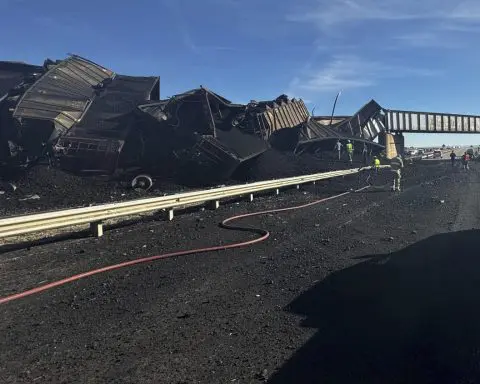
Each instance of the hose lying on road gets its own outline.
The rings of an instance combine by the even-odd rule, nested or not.
[[[269,231],[259,228],[254,228],[232,225],[227,223],[248,217],[257,216],[266,214],[283,212],[293,210],[305,208],[350,194],[352,192],[345,192],[340,194],[297,206],[261,211],[232,216],[222,221],[221,227],[231,230],[244,231],[258,234],[260,237],[247,241],[202,248],[184,250],[153,256],[141,258],[107,266],[78,274],[21,292],[0,298],[0,304],[2,304],[46,291],[52,288],[67,284],[87,277],[114,270],[135,265],[178,256],[237,248],[255,244],[266,240],[270,235]],[[355,190],[355,192],[359,192],[370,187],[368,186]]]

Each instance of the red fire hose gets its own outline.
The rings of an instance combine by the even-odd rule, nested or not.
[[[233,221],[248,217],[257,216],[265,214],[282,212],[304,208],[308,207],[331,200],[347,195],[352,192],[345,192],[340,194],[301,205],[290,207],[256,212],[238,215],[230,217],[222,221],[221,227],[231,230],[244,231],[258,234],[260,237],[247,241],[203,248],[184,250],[132,260],[99,268],[78,274],[21,292],[0,298],[0,304],[2,304],[36,294],[52,288],[67,284],[87,277],[106,272],[143,263],[146,263],[167,258],[197,253],[202,253],[242,247],[255,244],[266,240],[270,234],[266,229],[245,227],[228,224]],[[354,191],[358,192],[370,187],[367,186]]]

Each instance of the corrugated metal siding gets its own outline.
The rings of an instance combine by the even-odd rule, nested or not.
[[[258,127],[260,132],[264,132],[264,133],[268,139],[271,135],[271,134],[280,129],[295,127],[305,122],[309,118],[309,113],[303,101],[304,100],[293,100],[286,102],[279,104],[274,103],[272,107],[267,106],[266,111],[257,115],[258,119],[257,120]]]
[[[78,56],[72,56],[56,65],[27,90],[16,107],[12,117],[19,119],[25,118],[51,120],[57,122],[56,127],[63,131],[68,129],[80,119],[88,108],[95,95],[95,89],[92,87],[113,76],[113,72]]]

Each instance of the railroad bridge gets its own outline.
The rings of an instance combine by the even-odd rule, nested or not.
[[[325,125],[328,125],[343,133],[369,140],[379,139],[379,143],[385,146],[392,156],[397,152],[403,152],[404,146],[404,140],[403,133],[480,133],[480,116],[445,113],[397,110],[382,108],[375,100],[371,100],[352,116],[315,116],[314,119]]]
[[[480,133],[480,116],[443,113],[426,112],[393,110],[384,110],[384,120],[385,132],[380,136],[379,140],[387,149],[391,148],[390,152],[394,155],[394,151],[403,153],[404,149],[404,140],[403,133],[465,133],[476,134]]]
[[[480,116],[441,113],[425,112],[404,111],[396,110],[385,110],[385,127],[388,132],[397,133],[416,133],[480,133]]]

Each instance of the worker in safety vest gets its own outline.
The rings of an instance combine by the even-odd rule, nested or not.
[[[402,158],[398,154],[396,157],[392,159],[390,164],[390,168],[393,174],[393,182],[392,191],[396,191],[400,192],[401,174],[401,170],[402,170],[404,166]]]
[[[377,157],[379,156],[374,156],[372,162],[372,167],[369,169],[372,171],[370,171],[366,180],[367,183],[371,185],[374,185],[376,180],[376,178],[379,172],[380,166],[380,159]]]
[[[381,163],[379,158],[377,157],[379,156],[374,156],[373,159],[372,163],[375,174],[379,174],[377,173],[379,172]]]
[[[352,164],[353,158],[353,145],[350,140],[347,140],[346,148],[350,164]]]

